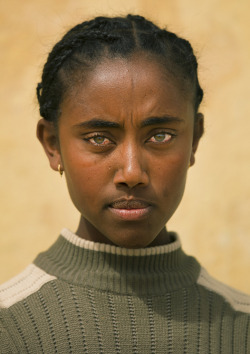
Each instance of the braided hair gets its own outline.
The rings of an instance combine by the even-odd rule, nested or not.
[[[200,86],[197,72],[198,64],[192,48],[188,41],[165,29],[161,29],[151,22],[141,16],[135,15],[128,15],[125,17],[97,17],[91,20],[77,25],[67,32],[63,37],[53,48],[49,55],[42,74],[42,80],[37,87],[37,96],[40,108],[40,115],[45,119],[52,122],[56,125],[60,112],[59,107],[65,93],[69,88],[73,80],[79,72],[84,73],[93,68],[103,57],[118,57],[127,58],[135,52],[144,52],[153,54],[163,63],[167,71],[174,73],[175,76],[192,84],[194,88],[194,105],[196,113],[203,98],[203,91]]]

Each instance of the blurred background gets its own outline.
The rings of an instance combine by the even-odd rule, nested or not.
[[[15,275],[30,263],[40,251],[44,250],[54,242],[63,226],[76,231],[79,216],[72,204],[67,192],[64,178],[50,169],[48,162],[35,136],[36,124],[39,118],[35,94],[36,85],[40,78],[43,65],[51,48],[71,26],[97,15],[117,15],[129,13],[139,13],[191,41],[198,58],[200,82],[205,92],[205,98],[201,108],[206,120],[206,131],[198,150],[195,167],[190,168],[185,195],[180,207],[169,223],[168,229],[179,232],[185,250],[199,259],[212,275],[224,282],[245,292],[250,293],[249,273],[250,269],[250,103],[249,91],[250,71],[250,4],[248,0],[114,0],[0,0],[0,46],[1,50],[0,61],[0,226],[0,283]]]

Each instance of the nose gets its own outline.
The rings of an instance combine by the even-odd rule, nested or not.
[[[117,157],[118,161],[117,164],[117,168],[114,177],[114,183],[118,186],[126,186],[131,189],[137,186],[144,187],[148,185],[149,181],[149,176],[146,168],[146,164],[145,157],[136,144],[128,144],[121,147],[120,152]]]

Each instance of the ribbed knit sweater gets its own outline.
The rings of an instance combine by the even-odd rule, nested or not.
[[[81,239],[65,228],[58,239],[49,250],[38,255],[34,262],[16,277],[1,286],[0,291],[0,352],[5,354],[10,353],[109,353],[144,353],[201,353],[250,354],[250,297],[239,292],[213,279],[199,264],[196,260],[183,252],[177,235],[171,234],[172,244],[142,249],[125,249],[114,246],[95,243]]]

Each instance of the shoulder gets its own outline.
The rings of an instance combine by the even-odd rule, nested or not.
[[[198,284],[224,298],[225,301],[230,304],[232,308],[236,311],[244,312],[245,313],[250,314],[250,296],[235,289],[219,281],[214,278],[202,267],[197,281]]]
[[[55,279],[55,277],[50,275],[35,265],[31,263],[26,269],[16,276],[8,281],[1,285],[0,286],[0,308],[8,308],[13,305],[39,290],[42,286],[50,281]]]

